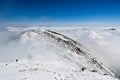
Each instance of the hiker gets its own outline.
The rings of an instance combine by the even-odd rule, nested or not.
[[[16,59],[16,62],[18,62],[18,59]]]

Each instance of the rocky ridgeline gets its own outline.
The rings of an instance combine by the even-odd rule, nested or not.
[[[50,31],[51,30],[44,31],[32,29],[33,30],[29,30],[26,32],[34,32],[40,35],[48,38],[57,42],[57,44],[58,42],[60,46],[67,48],[79,55],[84,56],[85,56],[85,57],[89,62],[98,67],[98,70],[102,70],[102,73],[105,75],[109,75],[113,77],[114,77],[118,76],[104,66],[103,64],[99,62],[93,57],[89,54],[84,52],[85,51],[82,51],[80,47],[82,46],[82,45],[71,39],[63,35],[56,32]],[[98,71],[96,70],[91,70],[96,72]]]

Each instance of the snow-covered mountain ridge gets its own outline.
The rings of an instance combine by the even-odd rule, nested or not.
[[[24,65],[23,67],[21,67],[21,68],[24,68],[24,66],[27,66],[26,68],[20,71],[23,71],[24,72],[25,71],[25,74],[27,74],[28,76],[24,75],[25,76],[25,78],[21,78],[19,74],[19,71],[15,72],[18,73],[17,76],[20,77],[20,78],[18,78],[18,80],[39,80],[40,77],[42,77],[43,75],[40,75],[40,76],[38,75],[39,72],[40,74],[43,74],[41,73],[41,70],[38,70],[38,69],[41,69],[41,65],[45,65],[47,67],[47,70],[48,72],[45,72],[45,69],[43,73],[44,73],[44,77],[46,73],[49,77],[48,72],[50,71],[48,70],[50,67],[54,66],[55,69],[57,69],[57,70],[53,70],[54,72],[58,72],[59,73],[59,68],[62,70],[64,70],[64,68],[71,72],[71,69],[75,69],[76,71],[75,72],[77,72],[77,74],[74,74],[72,73],[72,75],[74,75],[74,77],[71,76],[69,78],[67,78],[64,76],[64,77],[61,77],[65,79],[72,80],[74,79],[77,80],[81,78],[81,75],[83,75],[84,74],[84,72],[79,72],[79,71],[84,71],[85,70],[85,73],[88,73],[88,76],[90,71],[90,74],[93,74],[94,75],[95,74],[96,75],[97,74],[97,75],[105,76],[105,78],[107,77],[108,78],[108,80],[113,80],[113,79],[110,79],[110,76],[109,75],[111,74],[108,74],[108,72],[107,73],[105,72],[103,70],[94,64],[93,63],[91,63],[91,61],[88,60],[86,56],[84,56],[83,54],[80,54],[80,53],[84,53],[82,52],[81,47],[83,47],[80,44],[75,46],[74,44],[76,44],[76,42],[73,41],[71,42],[71,40],[69,40],[70,38],[65,38],[65,36],[62,36],[58,34],[55,34],[55,33],[48,30],[41,30],[41,29],[23,29],[23,30],[19,29],[16,30],[16,29],[12,29],[11,28],[7,30],[7,32],[6,31],[3,31],[1,33],[4,33],[4,34],[2,34],[1,36],[5,35],[4,36],[9,36],[7,38],[5,38],[5,40],[4,39],[1,39],[0,41],[1,41],[1,46],[0,47],[1,50],[1,53],[4,53],[4,54],[1,54],[2,56],[1,56],[1,61],[3,60],[3,61],[7,61],[7,62],[1,62],[1,68],[5,68],[6,65],[6,70],[9,70],[11,68],[13,69],[13,72],[12,73],[14,73],[15,71],[14,70],[17,70],[14,68],[16,66],[17,67],[20,68],[19,66],[23,63],[23,65]],[[37,69],[31,68],[33,66],[37,64],[35,62],[38,61],[37,66],[35,66],[40,68],[37,68]],[[85,76],[83,77],[83,79],[80,80],[89,80],[93,78],[91,77],[89,79],[88,78],[85,78]],[[31,74],[34,73],[34,70],[38,72],[35,72],[35,73],[38,73],[35,75],[34,76],[30,75]],[[55,77],[54,78],[52,77],[52,78],[50,78],[50,80],[53,79],[53,80],[57,80],[58,78]],[[5,76],[5,74],[1,75],[3,77],[3,80],[5,78],[5,80],[9,80],[3,76]],[[48,77],[45,78],[45,77],[42,80],[49,80]],[[18,59],[18,62],[14,62],[15,60]],[[80,47],[80,48],[76,49],[76,47]],[[51,65],[48,68],[47,65]],[[80,75],[77,77],[77,75],[79,73]],[[34,76],[37,76],[37,78],[34,78]],[[103,74],[108,74],[108,75],[103,75]],[[34,70],[30,70],[30,69],[34,69]],[[8,35],[8,33],[11,33]],[[76,51],[79,51],[79,52],[76,52]],[[76,54],[76,53],[79,53],[79,54]],[[27,64],[27,62],[30,62]],[[63,75],[63,73],[60,74]],[[65,73],[69,75],[68,73]],[[14,64],[13,66],[12,64]],[[29,63],[30,65],[28,65]],[[38,66],[39,64],[40,66]],[[29,68],[27,68],[29,66]],[[9,73],[8,75],[10,75]],[[54,74],[52,76],[54,76]],[[13,77],[11,79],[13,79]],[[98,78],[98,80],[100,79]],[[14,80],[16,80],[15,78]],[[6,49],[6,50],[3,49]],[[38,76],[39,76],[39,79]],[[59,65],[59,67],[58,66]],[[60,79],[60,77],[59,78]],[[93,79],[94,80],[94,78]]]

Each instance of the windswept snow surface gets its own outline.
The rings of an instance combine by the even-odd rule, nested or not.
[[[80,35],[84,34],[85,37],[85,31],[84,29],[78,29],[75,30],[71,28],[72,29],[63,28],[63,30],[56,28],[6,28],[0,30],[0,80],[117,80],[109,75],[105,75],[101,74],[98,72],[91,72],[90,70],[96,69],[99,71],[95,65],[88,62],[87,61],[85,58],[73,52],[69,49],[62,46],[56,41],[51,39],[43,34],[42,33],[47,30],[49,29],[63,34],[68,36],[74,39],[79,42],[83,45],[85,44],[84,37],[83,39]],[[94,52],[92,55],[99,59],[99,60],[103,58],[101,61],[102,62],[103,61],[108,67],[111,66],[107,64],[108,59],[102,57],[100,53],[97,56]],[[87,48],[86,44],[85,46],[82,47],[87,51],[88,48],[92,53],[92,50],[96,49],[96,51],[99,49],[93,48],[89,48],[91,43],[89,43]],[[83,67],[87,67],[89,69],[82,70],[81,68]],[[94,31],[96,31],[97,30],[93,30],[93,32],[90,32],[91,34],[95,34]],[[89,42],[92,41],[90,37],[90,41],[88,40]],[[86,37],[90,35],[86,34]],[[86,30],[87,32],[88,31],[89,32],[89,30]],[[98,57],[99,55],[100,57],[100,58]],[[107,61],[105,62],[106,59]],[[83,34],[82,32],[83,30]]]

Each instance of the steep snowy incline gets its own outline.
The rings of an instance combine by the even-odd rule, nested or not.
[[[63,36],[57,35],[54,34],[49,31],[43,30],[37,28],[33,29],[29,29],[9,28],[8,29],[2,30],[0,33],[0,38],[1,36],[0,43],[0,68],[0,79],[5,80],[40,80],[38,79],[47,80],[61,80],[59,79],[68,80],[66,79],[71,80],[102,80],[100,79],[107,80],[118,80],[113,78],[109,75],[109,74],[105,72],[100,68],[87,59],[87,57],[81,54],[76,54],[77,52],[76,53],[77,50],[74,50],[73,47],[69,46],[70,45],[72,45],[70,41],[70,43],[67,43],[67,38],[66,40]],[[74,47],[76,49],[75,46]]]
[[[56,29],[52,29],[50,30],[57,31],[59,33],[63,34],[71,38],[79,43],[81,43],[81,45],[84,45],[84,49],[86,49],[86,53],[87,52],[94,57],[99,61],[100,61],[108,68],[116,73],[119,78],[120,72],[120,68],[119,70],[120,66],[119,62],[120,56],[120,41],[119,43],[120,39],[120,28],[106,28],[102,27],[104,28],[76,28],[72,29],[68,28],[60,30],[61,29],[54,30]]]

